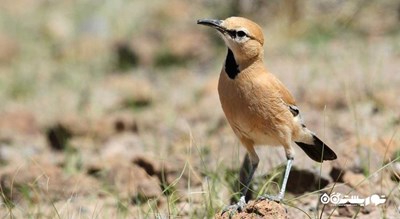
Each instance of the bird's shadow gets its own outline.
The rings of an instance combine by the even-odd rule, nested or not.
[[[329,184],[329,180],[323,177],[318,174],[305,169],[300,169],[295,166],[294,165],[290,173],[287,185],[286,192],[296,195],[304,194],[305,193],[315,191],[325,187]],[[285,165],[283,164],[272,169],[266,174],[259,176],[254,177],[249,187],[249,189],[245,197],[247,202],[251,200],[257,196],[262,194],[267,193],[271,195],[277,194],[279,191],[285,167]],[[244,185],[244,184],[240,178],[240,174],[239,174],[246,164],[246,159],[245,159],[240,169],[228,169],[225,176],[225,179],[229,186],[232,195],[230,199],[231,204],[237,203],[241,195],[240,192]],[[265,183],[271,183],[269,185]]]

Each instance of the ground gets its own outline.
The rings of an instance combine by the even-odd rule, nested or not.
[[[255,0],[252,4],[239,0],[231,5],[201,1],[173,1],[131,2],[119,0],[108,3],[59,1],[58,2],[19,0],[1,2],[0,11],[0,216],[14,218],[216,218],[227,218],[227,213],[221,216],[221,210],[237,198],[236,177],[245,152],[225,120],[218,98],[217,89],[218,77],[226,52],[223,42],[213,30],[195,24],[198,18],[224,18],[233,14],[249,17],[262,25],[265,36],[265,64],[268,70],[276,75],[294,95],[308,128],[313,131],[338,154],[337,160],[320,164],[314,162],[293,144],[296,153],[284,200],[280,203],[254,200],[264,193],[275,194],[279,189],[285,158],[283,149],[278,147],[259,147],[260,163],[253,183],[251,200],[245,210],[232,216],[238,218],[272,217],[277,218],[398,218],[400,202],[400,136],[399,132],[400,36],[397,3],[388,0],[366,4],[362,1],[338,2],[285,1],[270,3]],[[366,198],[374,194],[385,195],[387,202],[377,206],[336,206],[319,202],[323,193],[350,195]]]

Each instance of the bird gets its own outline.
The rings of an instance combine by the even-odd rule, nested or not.
[[[240,17],[229,17],[224,20],[214,19],[198,19],[196,24],[208,26],[216,30],[227,45],[227,53],[225,61],[219,76],[218,91],[221,106],[227,120],[234,133],[246,149],[246,153],[239,174],[239,181],[241,185],[239,201],[235,204],[227,206],[224,211],[231,209],[238,211],[243,210],[246,204],[246,195],[255,172],[258,166],[260,159],[256,152],[255,147],[262,145],[271,146],[283,146],[287,161],[279,193],[275,195],[264,194],[258,198],[279,202],[283,200],[289,175],[295,155],[291,142],[295,142],[312,160],[321,163],[326,160],[334,160],[338,157],[333,150],[317,137],[315,133],[309,130],[304,123],[299,109],[292,94],[276,76],[268,71],[264,64],[264,37],[262,29],[258,24],[246,18]]]

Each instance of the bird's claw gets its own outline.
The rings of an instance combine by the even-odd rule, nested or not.
[[[224,208],[221,213],[221,216],[227,212],[229,212],[230,215],[232,215],[236,213],[241,211],[241,207],[237,204],[232,204],[234,205],[230,205]]]
[[[258,198],[258,200],[267,200],[274,201],[280,203],[282,201],[282,197],[280,195],[274,196],[266,194],[263,195]]]
[[[241,212],[244,208],[246,204],[245,198],[243,195],[236,204],[230,205],[226,207],[222,210],[221,215],[222,215],[227,212],[230,212],[230,215],[232,215],[238,212]]]

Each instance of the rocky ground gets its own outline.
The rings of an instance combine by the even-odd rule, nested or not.
[[[120,1],[108,4],[82,3],[75,5],[68,1],[55,2],[19,0],[5,1],[0,7],[0,86],[0,216],[15,218],[216,218],[279,218],[398,218],[400,202],[400,135],[398,131],[400,120],[399,82],[400,42],[396,15],[392,1],[364,6],[348,20],[354,4],[330,4],[325,14],[323,5],[308,3],[304,13],[280,9],[291,6],[267,5],[257,0],[258,7],[251,7],[243,0],[238,8],[199,1],[190,4],[183,1],[155,1],[150,4]],[[268,20],[263,26],[266,35],[265,60],[266,67],[285,83],[296,98],[307,126],[318,134],[339,156],[335,161],[316,164],[297,148],[284,202],[256,201],[256,197],[264,193],[274,194],[278,191],[285,158],[282,148],[261,147],[257,149],[261,159],[254,181],[251,200],[243,212],[221,214],[221,209],[235,199],[237,174],[245,152],[226,122],[218,100],[217,88],[218,75],[226,52],[222,42],[213,31],[195,25],[196,18],[205,17],[226,17],[230,10],[261,22]],[[376,206],[347,206],[323,205],[319,200],[323,193],[354,195],[364,198],[377,194],[386,196],[386,203]],[[292,15],[300,16],[296,25],[291,24]],[[376,11],[384,11],[385,16],[377,18]]]

